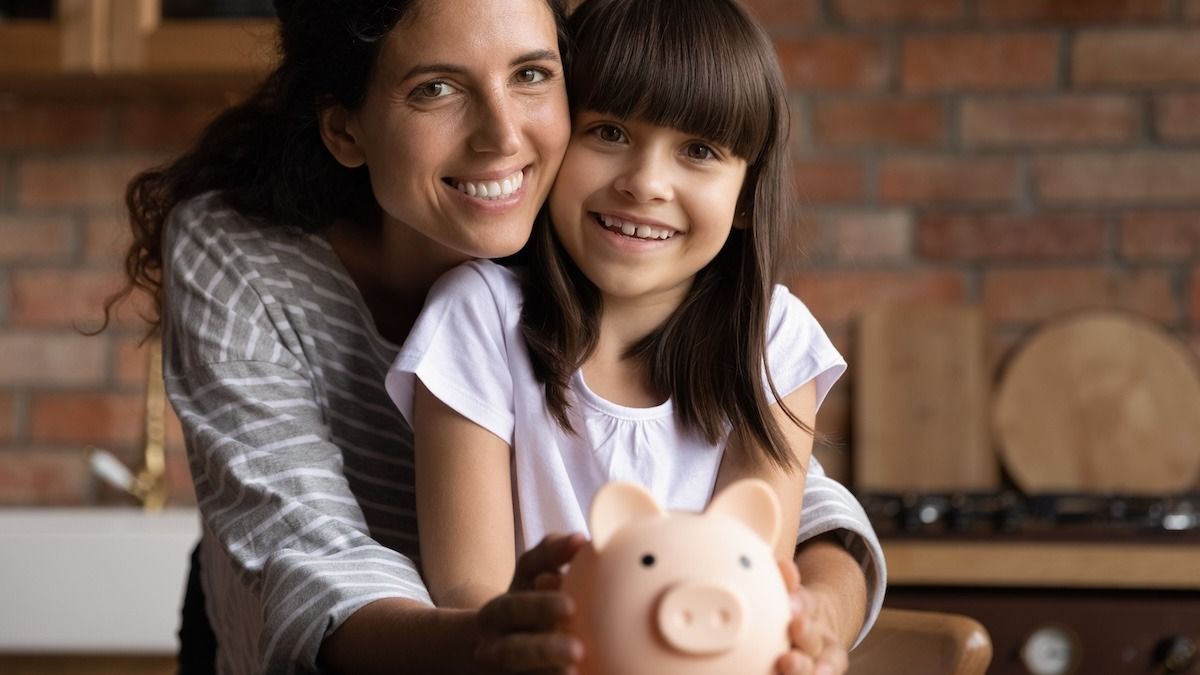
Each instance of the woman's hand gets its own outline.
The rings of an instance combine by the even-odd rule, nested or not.
[[[562,630],[575,610],[572,600],[559,591],[562,579],[560,568],[571,560],[586,541],[581,534],[567,535],[550,535],[519,558],[509,591],[491,600],[480,610],[478,620],[480,635],[476,650],[476,661],[486,672],[549,675],[568,675],[583,658],[583,647],[581,641]]]
[[[792,620],[788,628],[792,649],[778,660],[777,669],[781,675],[844,675],[848,666],[848,656],[846,648],[839,639],[837,629],[836,604],[828,601],[822,593],[802,587],[798,569],[793,561],[786,560],[779,563],[791,600]]]

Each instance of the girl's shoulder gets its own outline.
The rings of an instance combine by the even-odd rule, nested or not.
[[[522,295],[519,269],[503,266],[489,260],[471,260],[455,267],[443,274],[431,288],[427,305],[434,302],[460,302],[473,305],[492,302],[503,311],[519,307]]]

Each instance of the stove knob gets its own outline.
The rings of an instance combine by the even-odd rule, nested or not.
[[[1165,673],[1186,673],[1190,671],[1196,660],[1197,652],[1197,643],[1187,636],[1173,636],[1164,639],[1158,643],[1155,649],[1155,656],[1156,662],[1163,667]]]
[[[1020,651],[1021,660],[1028,672],[1034,675],[1065,675],[1072,672],[1080,659],[1079,646],[1073,636],[1062,628],[1055,626],[1044,626],[1034,631],[1026,640]]]

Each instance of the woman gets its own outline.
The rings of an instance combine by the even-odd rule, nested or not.
[[[565,562],[579,545],[578,538],[553,537],[521,559],[511,590],[477,612],[433,609],[418,573],[412,474],[412,437],[383,390],[384,375],[435,278],[460,261],[511,255],[523,245],[561,159],[569,133],[564,81],[563,8],[558,0],[277,0],[283,61],[255,94],[217,119],[190,153],[167,167],[136,178],[127,194],[136,238],[126,262],[130,278],[160,301],[167,390],[183,424],[203,525],[199,560],[208,616],[216,632],[218,672],[478,672],[559,672],[579,657],[577,644],[548,629],[570,609],[559,593],[531,592],[535,579]],[[813,618],[863,623],[866,589],[861,564],[836,542],[814,542],[797,557],[808,590],[800,594]],[[843,532],[861,560],[874,540],[853,502],[834,498],[805,511]],[[872,578],[874,606],[881,597],[882,567],[863,562]]]

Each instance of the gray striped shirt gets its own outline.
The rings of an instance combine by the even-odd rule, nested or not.
[[[314,672],[320,643],[358,608],[380,598],[399,597],[430,603],[415,564],[417,549],[411,431],[384,391],[385,375],[399,348],[380,337],[357,289],[324,237],[251,220],[231,210],[210,192],[177,206],[165,231],[164,369],[169,396],[182,422],[203,525],[202,568],[208,612],[219,642],[218,669],[220,674]],[[818,466],[809,474],[801,537],[843,529],[848,548],[862,562],[871,586],[871,623],[882,601],[885,576],[880,548],[857,502],[842,486],[824,477]]]

